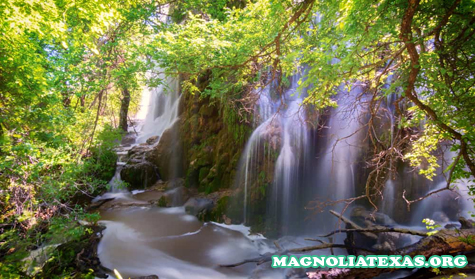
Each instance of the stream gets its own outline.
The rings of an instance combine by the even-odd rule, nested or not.
[[[167,84],[143,93],[140,112],[136,116],[135,126],[129,128],[133,138],[132,143],[120,147],[117,152],[119,156],[116,174],[110,183],[111,191],[95,199],[113,199],[112,206],[101,208],[101,223],[106,226],[98,248],[98,254],[103,266],[118,270],[123,278],[138,278],[142,276],[156,275],[161,279],[270,278],[306,278],[304,270],[273,270],[268,263],[261,265],[250,263],[234,268],[224,268],[219,265],[231,264],[278,251],[274,241],[259,234],[251,234],[250,224],[262,222],[279,233],[278,247],[285,249],[316,244],[303,238],[329,232],[338,227],[338,220],[326,212],[312,219],[303,211],[306,205],[316,197],[333,200],[350,198],[360,191],[361,179],[364,175],[363,166],[364,159],[362,134],[364,130],[365,110],[360,107],[351,107],[365,92],[357,85],[349,92],[340,92],[337,96],[340,107],[331,110],[326,121],[328,126],[318,135],[305,122],[307,115],[300,110],[302,101],[297,92],[297,86],[300,75],[294,75],[282,101],[273,97],[271,85],[262,90],[256,110],[260,116],[256,118],[254,131],[248,140],[238,166],[235,187],[243,189],[241,204],[244,224],[229,225],[212,222],[202,222],[195,216],[187,213],[183,206],[159,207],[150,202],[160,198],[163,193],[155,191],[126,191],[121,188],[120,170],[128,163],[127,154],[135,146],[143,144],[151,137],[156,136],[159,141],[162,134],[178,121],[181,96],[176,79],[167,78]],[[403,185],[417,196],[444,186],[443,176],[439,175],[431,182],[420,177],[406,167],[400,166],[398,176],[386,182],[385,196],[389,199],[383,204],[382,225],[425,229],[421,222],[422,218],[433,218],[442,225],[455,222],[459,216],[470,216],[469,209],[473,209],[473,203],[467,200],[467,190],[461,182],[458,197],[452,192],[438,194],[439,199],[427,199],[415,206],[410,214],[398,198]],[[258,169],[262,159],[273,160],[275,179],[270,185],[268,198],[265,202],[264,213],[252,206],[252,184],[259,179],[262,172]],[[271,158],[269,151],[262,148],[266,142],[274,142],[278,156]],[[399,243],[406,245],[418,241],[417,237],[407,239]],[[392,117],[386,117],[385,123],[392,130]],[[325,249],[314,252],[320,255],[331,253]],[[344,250],[335,249],[335,254],[347,254]],[[344,235],[340,234],[334,241],[343,241]],[[332,208],[339,211],[344,207],[340,204]],[[262,220],[255,218],[262,214],[266,217]],[[385,109],[391,115],[391,107]],[[399,278],[393,274],[391,278]]]

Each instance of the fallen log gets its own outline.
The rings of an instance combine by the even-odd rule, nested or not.
[[[468,238],[475,235],[475,228],[458,230],[456,229],[444,229],[432,236],[428,236],[413,244],[389,253],[391,255],[408,255],[412,257],[418,255],[422,255],[428,258],[433,255],[445,255],[466,254],[475,252],[475,243],[471,242]],[[399,269],[391,268],[382,269],[380,268],[375,268],[371,269],[341,269],[323,270],[309,273],[309,278],[342,279],[349,279],[356,278],[360,279],[373,278],[382,274],[396,271]]]
[[[333,215],[337,217],[347,225],[347,227],[351,229],[364,230],[364,228],[358,225],[349,219],[338,213],[332,210],[328,211]],[[371,232],[362,232],[362,235],[376,240],[378,237],[377,235]]]
[[[424,237],[417,242],[393,251],[372,250],[363,248],[355,248],[351,241],[345,241],[345,244],[340,244],[328,243],[318,240],[322,244],[320,245],[291,249],[274,254],[267,254],[257,258],[243,261],[239,263],[227,265],[222,265],[222,267],[233,267],[252,262],[261,264],[272,260],[272,255],[277,255],[296,254],[323,249],[336,248],[343,248],[352,249],[352,251],[363,251],[367,254],[394,255],[408,255],[412,257],[418,255],[422,255],[428,258],[433,255],[451,255],[475,253],[475,229],[470,221],[465,220],[461,220],[462,229],[442,229],[435,234],[430,236],[423,232],[414,230],[398,228],[389,228],[381,226],[377,226],[370,228],[363,228],[347,218],[333,211],[329,211],[336,216],[346,224],[347,229],[338,230],[325,235],[325,238],[339,232],[346,232],[349,238],[355,233],[359,233],[371,239],[378,239],[378,234],[392,232],[397,233],[414,235]],[[308,273],[309,278],[342,279],[360,279],[373,278],[385,273],[390,273],[399,270],[395,268],[351,269],[343,269],[335,268],[328,270],[320,270]],[[474,268],[470,264],[467,269]],[[356,255],[358,253],[350,253]]]
[[[250,259],[247,259],[237,263],[224,265],[220,265],[220,267],[236,267],[248,263],[255,263],[258,265],[271,261],[273,255],[278,255],[297,254],[311,251],[328,249],[335,248],[349,248],[344,244],[338,244],[322,242],[322,245],[310,246],[299,248],[290,249],[277,253],[267,253],[262,256]],[[353,247],[354,249],[364,251],[370,253],[376,253],[377,251],[359,247]]]

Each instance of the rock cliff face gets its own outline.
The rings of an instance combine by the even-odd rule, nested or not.
[[[160,180],[166,181],[177,178],[184,178],[186,188],[196,188],[200,192],[210,193],[221,189],[232,188],[238,162],[247,137],[251,129],[250,125],[240,123],[236,113],[232,110],[227,108],[217,100],[194,95],[184,92],[181,98],[179,117],[175,123],[163,133],[159,139],[151,139],[146,143],[136,146],[129,151],[127,163],[121,171],[122,180],[128,183],[130,189],[145,188],[150,187]]]
[[[250,126],[240,123],[234,111],[224,109],[222,105],[207,98],[201,98],[197,95],[189,95],[184,96],[183,108],[184,106],[184,111],[181,117],[181,123],[180,132],[183,143],[183,160],[185,183],[187,187],[195,187],[201,192],[209,193],[224,188],[230,188],[233,183],[236,172],[237,166],[245,141],[247,135],[250,131]]]

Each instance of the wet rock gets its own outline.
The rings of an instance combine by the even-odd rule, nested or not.
[[[209,213],[213,210],[214,204],[214,203],[211,199],[201,198],[191,198],[185,203],[184,208],[185,206],[185,211],[189,214],[195,215],[196,216],[205,214]]]
[[[445,223],[450,221],[449,217],[443,212],[439,211],[433,213],[432,218],[433,220],[439,223]]]
[[[157,190],[148,190],[138,193],[134,194],[134,198],[142,201],[146,201],[152,203],[157,203],[163,195],[164,194],[163,191]]]
[[[351,211],[351,217],[350,215],[351,220],[358,224],[359,225],[366,227],[371,226],[371,224],[374,224],[386,226],[392,226],[396,225],[396,222],[391,218],[387,215],[379,212],[374,213],[371,211],[366,210],[364,207],[358,206]]]
[[[124,146],[129,146],[135,143],[136,138],[136,134],[134,133],[129,133],[124,136],[123,137],[121,141],[121,145]]]
[[[147,144],[149,145],[153,145],[157,143],[159,141],[159,137],[157,136],[153,136],[149,138],[146,141]]]
[[[266,262],[264,263],[256,266],[256,267],[252,272],[249,278],[250,279],[255,279],[268,278],[269,273],[271,272],[275,272],[277,270],[276,269],[271,267],[272,263],[270,262]],[[277,278],[281,277],[280,273],[279,275],[278,273],[276,277]]]
[[[185,204],[186,201],[190,198],[190,194],[187,188],[183,186],[172,189],[165,192],[158,202],[158,206],[167,207],[177,206],[181,206]]]
[[[174,189],[179,187],[183,187],[185,186],[185,182],[183,178],[175,178],[166,182],[165,185],[166,189]]]
[[[140,162],[130,162],[123,167],[121,171],[121,176],[122,180],[128,183],[130,189],[141,189],[149,187],[153,185],[159,178],[158,173],[157,175],[156,167],[152,164],[146,161]]]
[[[101,207],[102,205],[106,203],[114,200],[116,198],[105,198],[107,199],[102,199],[95,201],[91,202],[89,206],[87,208],[88,211],[92,211],[97,209]]]
[[[456,229],[458,228],[458,224],[450,223],[451,224],[447,224],[443,227],[446,229]]]
[[[182,163],[183,159],[182,160],[181,149],[182,144],[178,133],[179,129],[180,120],[178,119],[171,127],[164,131],[158,143],[151,152],[147,152],[145,155],[145,159],[150,162],[157,166],[160,177],[164,180],[168,180],[180,176]]]
[[[274,150],[278,150],[276,149],[280,148],[282,139],[281,140],[282,134],[282,126],[280,121],[271,121],[264,131],[261,137],[263,139],[270,144],[270,147]]]
[[[473,220],[464,218],[465,217],[461,217],[460,216],[459,221],[461,225],[461,229],[468,229],[475,228],[475,222]]]

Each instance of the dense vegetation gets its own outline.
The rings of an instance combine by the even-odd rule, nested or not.
[[[475,68],[474,60],[475,2],[470,0],[445,0],[423,1],[416,0],[280,1],[259,0],[249,1],[228,0],[212,1],[124,0],[120,1],[14,0],[0,3],[0,180],[0,276],[20,272],[18,261],[30,250],[45,243],[53,244],[81,238],[86,231],[75,221],[80,219],[97,220],[97,216],[84,214],[81,201],[104,190],[114,171],[116,156],[113,150],[127,126],[127,116],[136,110],[138,96],[143,86],[160,84],[153,73],[160,69],[169,75],[182,75],[184,91],[218,100],[236,111],[252,111],[255,88],[276,80],[279,88],[285,88],[289,75],[308,66],[300,87],[306,89],[305,105],[320,110],[336,105],[332,98],[340,84],[350,87],[356,79],[365,86],[371,97],[367,102],[373,117],[386,96],[396,93],[397,128],[395,141],[390,143],[370,134],[375,155],[365,197],[371,201],[373,190],[383,187],[377,178],[391,172],[389,160],[407,159],[430,179],[438,166],[435,152],[441,143],[450,143],[456,155],[448,170],[450,181],[475,175]],[[202,76],[210,80],[204,90],[196,85]]]
[[[140,59],[138,50],[146,38],[147,29],[141,20],[150,18],[155,10],[152,3],[83,1],[79,4],[74,1],[5,1],[0,4],[1,23],[0,28],[0,155],[0,181],[1,257],[0,277],[8,278],[7,274],[14,277],[12,269],[23,264],[17,260],[25,256],[28,251],[45,243],[54,244],[80,238],[86,231],[76,223],[78,219],[98,220],[94,215],[84,215],[81,205],[92,196],[102,192],[115,170],[116,155],[113,149],[121,135],[121,128],[126,122],[130,99],[136,97],[143,82],[145,59]],[[133,101],[129,108],[135,109],[136,105]]]

